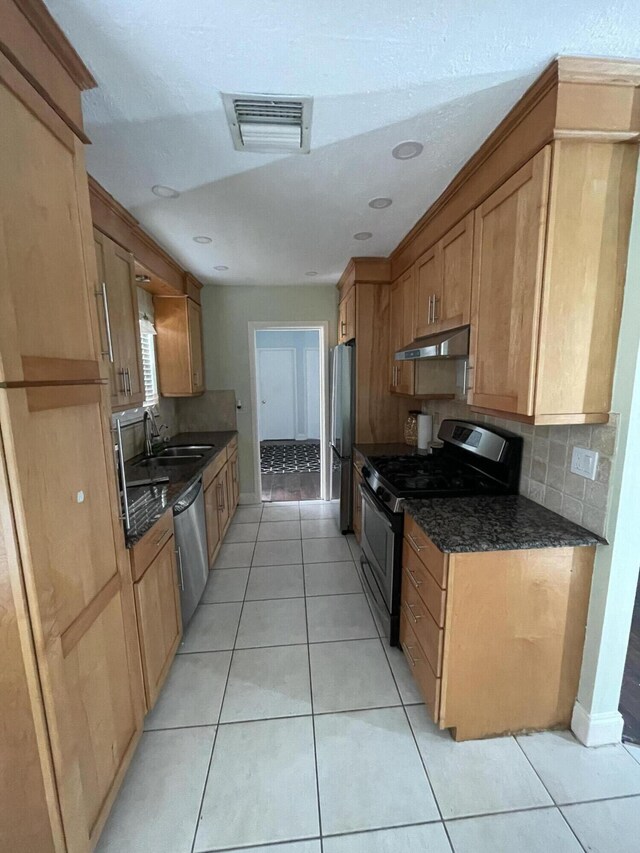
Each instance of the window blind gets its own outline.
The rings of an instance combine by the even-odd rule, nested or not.
[[[159,400],[155,351],[154,334],[142,332],[141,337],[142,363],[143,370],[144,390],[144,406],[156,405]]]

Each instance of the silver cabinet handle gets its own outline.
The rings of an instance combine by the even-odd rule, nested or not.
[[[120,390],[120,393],[127,397],[128,392],[127,391],[126,376],[126,372],[125,368],[121,368],[118,372],[121,376],[122,380],[122,386]]]
[[[415,573],[412,569],[408,568],[407,567],[407,571],[411,581],[416,589],[418,589],[422,585],[422,581],[416,579]]]
[[[405,654],[408,658],[412,667],[415,667],[416,663],[422,659],[420,658],[414,658],[411,654],[409,650],[411,647],[404,643],[401,644]]]
[[[130,528],[130,517],[127,494],[127,490],[125,464],[122,442],[122,435],[120,419],[116,417],[116,429],[118,445],[118,461],[121,481],[123,509],[123,518],[127,532]]]
[[[130,371],[129,367],[125,367],[125,378],[126,376],[125,385],[125,392],[128,396],[132,396],[132,388],[131,384]]]
[[[469,372],[473,370],[473,366],[466,364],[464,370],[463,383],[463,387],[462,392],[464,396],[473,386],[469,380]]]
[[[437,307],[440,302],[440,298],[434,294],[433,299],[433,323],[437,322],[440,318],[439,317],[439,313],[437,313]]]
[[[104,356],[108,356],[110,362],[114,363],[114,354],[112,338],[110,318],[107,294],[107,287],[105,282],[103,280],[100,290],[95,293],[102,298],[105,321],[105,325],[107,340],[107,350],[100,353]]]
[[[429,295],[428,304],[428,314],[427,325],[430,325],[432,322],[432,303],[433,297]]]
[[[405,611],[409,616],[414,623],[416,623],[423,618],[423,614],[416,615],[414,612],[413,607],[416,605],[412,605],[407,602],[403,604]]]
[[[410,543],[412,544],[416,551],[420,552],[427,547],[424,545],[420,545],[413,535],[414,534],[407,534],[407,537]]]
[[[181,550],[179,546],[178,546],[175,552],[177,557],[180,577],[180,585],[182,592],[185,589],[184,582],[183,568],[181,554]]]

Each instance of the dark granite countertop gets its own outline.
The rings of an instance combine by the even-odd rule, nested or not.
[[[159,464],[152,460],[144,465],[137,464],[144,458],[141,454],[127,461],[125,468],[128,483],[142,478],[168,477],[170,481],[150,486],[131,487],[127,490],[130,516],[130,529],[125,536],[127,547],[132,548],[167,510],[177,502],[185,491],[195,482],[205,469],[226,447],[233,437],[237,435],[237,431],[207,431],[199,432],[180,433],[170,439],[166,446],[203,445],[213,445],[213,449],[202,451],[202,456],[191,463]]]
[[[447,553],[585,546],[606,542],[602,538],[532,501],[520,495],[484,496],[406,500],[405,509],[440,550]]]

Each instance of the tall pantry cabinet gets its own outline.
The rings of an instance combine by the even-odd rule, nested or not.
[[[98,319],[98,286],[85,165],[79,91],[95,84],[41,3],[0,0],[3,24],[0,58],[0,108],[4,140],[0,153],[0,643],[0,850],[83,853],[94,847],[141,731],[143,708],[140,665],[129,566],[120,521],[110,425],[109,359],[103,354]]]

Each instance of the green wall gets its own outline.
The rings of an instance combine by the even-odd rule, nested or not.
[[[300,286],[206,286],[201,290],[206,384],[209,390],[235,390],[236,396],[242,403],[242,409],[237,413],[239,441],[240,483],[242,493],[255,493],[252,437],[253,425],[253,403],[251,399],[248,322],[279,321],[318,322],[327,321],[329,325],[329,347],[335,345],[337,338],[337,291],[335,287],[323,285]]]

